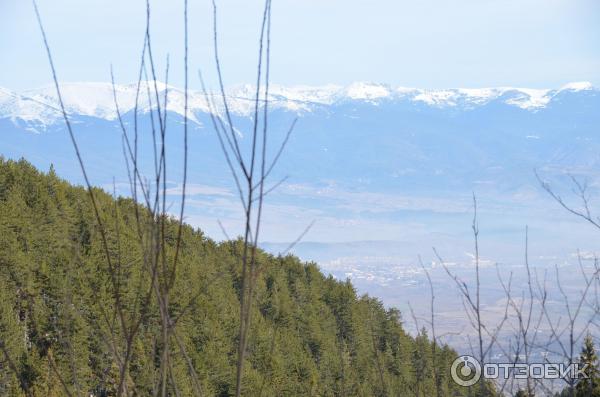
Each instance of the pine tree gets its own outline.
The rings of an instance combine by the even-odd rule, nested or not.
[[[588,334],[585,339],[580,356],[580,365],[585,367],[584,371],[585,377],[579,380],[575,389],[575,397],[600,397],[600,372],[598,368],[598,358],[595,349],[592,337]]]

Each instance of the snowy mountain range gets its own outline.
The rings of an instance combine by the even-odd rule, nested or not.
[[[291,87],[276,85],[270,86],[269,103],[272,108],[299,113],[310,112],[323,108],[351,102],[361,102],[375,105],[383,103],[400,103],[445,108],[472,109],[496,102],[535,112],[559,101],[565,93],[587,92],[594,94],[598,92],[589,82],[569,83],[558,89],[535,89],[506,87],[474,89],[465,88],[432,90],[391,86],[382,84],[356,83],[346,86],[329,85],[320,87],[301,86]],[[19,93],[0,87],[0,118],[9,118],[13,120],[22,120],[42,128],[61,120],[54,85],[41,88],[23,91]],[[106,120],[115,120],[117,116],[112,84],[106,83],[65,83],[61,88],[68,112],[75,115],[94,117]],[[253,109],[254,86],[244,85],[227,90],[231,112],[240,116],[250,116]],[[156,87],[161,100],[168,89],[167,110],[183,116],[184,109],[183,90],[157,82]],[[137,84],[114,86],[120,111],[124,113],[132,111],[136,104]],[[156,106],[154,82],[140,84],[138,107],[142,112]],[[194,115],[208,112],[206,97],[203,92],[191,91],[189,99],[192,121],[200,122]],[[222,107],[217,94],[213,98],[220,111]],[[152,92],[149,100],[148,87]]]

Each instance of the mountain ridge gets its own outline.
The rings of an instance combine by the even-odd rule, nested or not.
[[[588,82],[570,83],[555,89],[540,89],[508,87],[431,89],[409,88],[376,83],[357,82],[346,86],[335,85],[313,86],[293,86],[273,85],[269,87],[269,106],[274,110],[281,110],[300,114],[314,111],[322,107],[351,103],[366,103],[375,106],[385,102],[406,102],[411,105],[438,108],[456,108],[466,110],[477,108],[497,101],[503,104],[532,112],[541,110],[560,100],[561,94],[586,92],[596,95],[600,90]],[[136,107],[137,84],[120,84],[113,87],[111,83],[82,82],[61,84],[63,100],[69,114],[94,117],[111,121],[116,120],[118,116],[115,103],[115,93],[120,114],[133,111]],[[0,87],[0,119],[20,120],[42,126],[49,126],[61,121],[62,117],[53,85],[17,92]],[[141,83],[136,108],[143,113],[156,108],[157,95],[163,107],[167,93],[167,110],[183,116],[184,112],[184,92],[177,87],[156,81],[156,94],[153,80]],[[247,117],[253,113],[255,89],[253,85],[238,85],[226,89],[230,111],[235,115]],[[206,96],[202,91],[189,90],[189,116],[191,121],[201,125],[198,114],[211,112]],[[224,110],[221,97],[218,93],[210,92],[212,113],[222,114]]]

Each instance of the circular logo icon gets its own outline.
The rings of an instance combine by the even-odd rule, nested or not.
[[[482,370],[481,365],[478,360],[471,356],[465,355],[466,356],[461,356],[455,359],[451,367],[451,376],[454,382],[459,385],[465,387],[471,386],[478,382],[481,377]]]

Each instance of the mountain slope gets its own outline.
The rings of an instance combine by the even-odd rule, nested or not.
[[[103,254],[101,239],[86,191],[57,178],[53,170],[44,175],[24,161],[17,162],[0,160],[0,341],[4,351],[15,366],[0,366],[0,395],[62,396],[66,387],[74,395],[114,395],[118,382],[117,362],[124,352],[123,334],[116,321],[116,300]],[[374,395],[432,395],[437,377],[442,395],[466,395],[469,390],[453,385],[446,372],[456,354],[449,348],[437,346],[435,350],[424,334],[413,339],[403,331],[400,313],[393,309],[386,310],[376,299],[357,296],[352,285],[323,275],[314,264],[301,262],[293,256],[277,257],[259,251],[260,274],[253,313],[244,387],[246,395],[335,396]],[[218,244],[204,236],[201,231],[186,226],[174,291],[170,296],[171,317],[177,324],[171,347],[184,346],[205,395],[231,396],[235,382],[235,356],[239,300],[240,244],[234,240]],[[124,317],[133,319],[141,313],[142,324],[133,344],[127,387],[140,395],[151,395],[160,371],[161,328],[155,299],[146,305],[138,302],[149,286],[136,237],[134,204],[128,199],[115,199],[97,189],[96,195],[107,230],[109,250],[118,269],[117,275]],[[176,386],[181,395],[193,395],[186,362],[181,353],[174,353],[169,376],[175,382],[168,386],[170,396]],[[170,220],[165,227],[171,256],[177,224]]]

